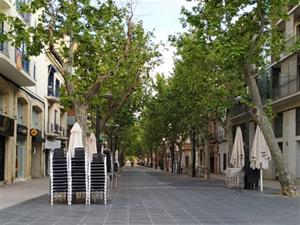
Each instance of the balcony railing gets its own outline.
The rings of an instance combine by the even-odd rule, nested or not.
[[[285,43],[285,47],[283,52],[280,55],[281,59],[282,58],[285,56],[289,55],[293,50],[293,46],[295,46],[295,44],[299,42],[300,38],[300,35],[298,34],[293,36],[292,36],[286,39]]]
[[[271,96],[273,100],[277,100],[288,96],[300,91],[299,82],[299,81],[296,77],[295,79],[291,79],[282,84],[278,87],[271,90]]]
[[[233,107],[231,112],[232,116],[236,116],[247,112],[247,106],[244,104],[238,103],[240,104],[235,104]]]
[[[18,48],[16,48],[15,53],[15,61],[17,69],[21,70],[22,69],[29,74],[30,74],[30,62],[27,58],[25,54],[22,49]]]

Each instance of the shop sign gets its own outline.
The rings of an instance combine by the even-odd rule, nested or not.
[[[18,124],[17,127],[17,134],[19,135],[26,136],[28,133],[28,128],[26,126]]]
[[[0,115],[0,135],[7,136],[13,136],[14,134],[14,120],[8,117],[6,117],[2,115]]]

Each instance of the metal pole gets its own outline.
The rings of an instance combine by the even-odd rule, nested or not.
[[[262,167],[262,163],[260,163],[260,191],[263,192],[263,176]]]
[[[96,132],[97,148],[97,153],[101,153],[100,135],[100,106],[97,106],[96,111]]]

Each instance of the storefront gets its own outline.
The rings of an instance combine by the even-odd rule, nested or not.
[[[30,135],[32,138],[32,142],[31,161],[31,177],[33,178],[42,177],[44,174],[43,156],[42,147],[42,143],[46,142],[45,141],[42,136],[42,132],[40,130],[32,128],[30,131]]]
[[[15,176],[17,178],[23,178],[25,175],[26,158],[26,154],[27,148],[26,150],[27,141],[28,129],[26,126],[18,124],[17,127],[17,140],[16,153]]]
[[[6,148],[7,148],[6,145],[7,138],[14,135],[14,120],[8,117],[1,115],[0,116],[0,182],[5,180],[5,166]]]

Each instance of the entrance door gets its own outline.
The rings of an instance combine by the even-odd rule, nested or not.
[[[25,155],[25,140],[21,139],[19,139],[17,140],[16,157],[16,178],[24,177],[24,173]]]
[[[0,181],[4,181],[4,176],[5,160],[5,138],[4,136],[0,136]]]
[[[42,174],[41,169],[41,147],[39,143],[33,143],[32,149],[31,164],[31,177],[34,178],[41,177]]]

